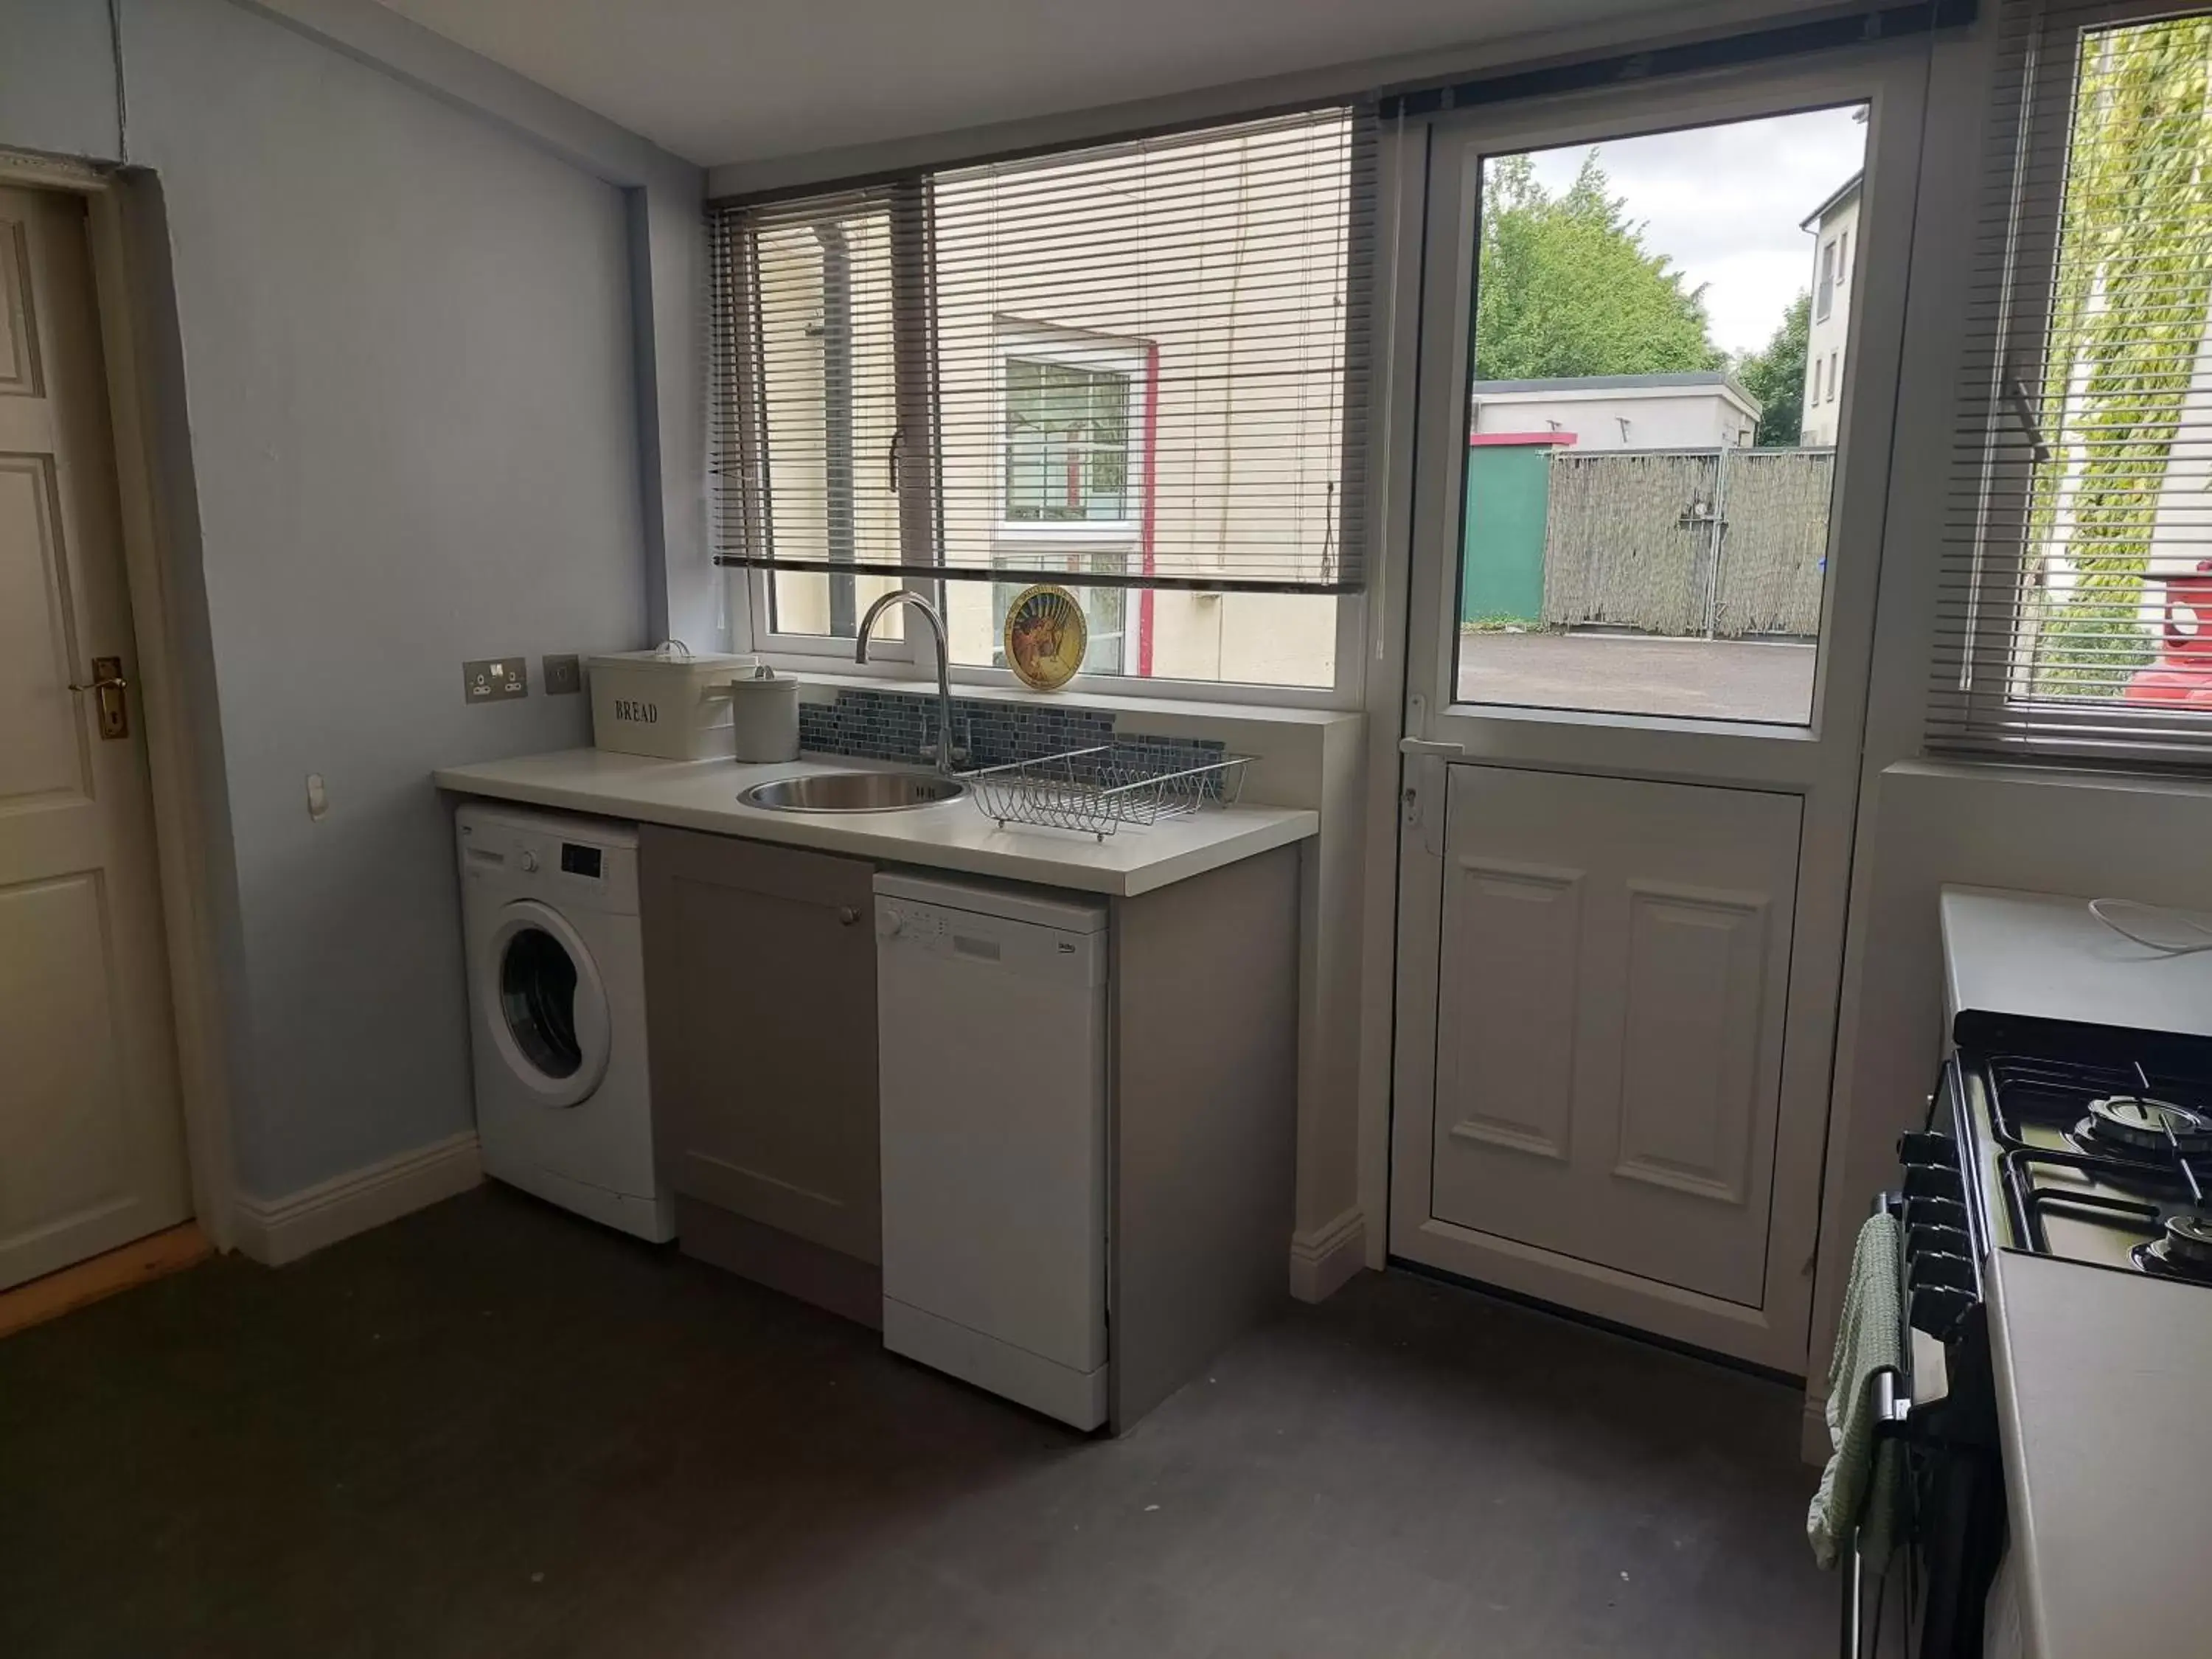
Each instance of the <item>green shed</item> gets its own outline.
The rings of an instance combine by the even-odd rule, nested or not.
[[[1550,459],[1554,447],[1574,441],[1571,433],[1547,432],[1539,434],[1482,434],[1470,438],[1464,496],[1462,621],[1465,623],[1517,623],[1536,627],[1543,616],[1544,556],[1549,491]]]

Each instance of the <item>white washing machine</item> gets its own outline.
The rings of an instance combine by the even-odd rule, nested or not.
[[[478,1134],[486,1173],[601,1223],[658,1243],[674,1237],[672,1200],[656,1181],[653,1142],[635,830],[629,825],[472,803],[457,811]]]

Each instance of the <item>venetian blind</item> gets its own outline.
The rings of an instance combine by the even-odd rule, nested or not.
[[[1376,146],[1371,113],[1340,107],[928,173],[864,190],[770,204],[714,208],[716,560],[728,565],[965,579],[1229,591],[1352,591],[1363,580]]]
[[[2019,758],[2171,762],[2212,759],[2212,15],[2028,1],[2002,13],[1963,338],[1959,426],[1942,526],[1936,665],[1927,738],[1931,750]]]

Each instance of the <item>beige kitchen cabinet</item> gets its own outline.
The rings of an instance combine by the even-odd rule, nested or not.
[[[874,1327],[882,1324],[877,951],[872,861],[647,824],[641,828],[640,873],[657,1163],[676,1198],[678,1245],[688,1254]],[[1200,1370],[1208,1358],[1286,1303],[1295,1147],[1299,852],[1286,846],[1110,905],[1108,1083],[1109,1423],[1121,1432]],[[1008,1031],[1008,1066],[1019,1066],[1019,1032]]]
[[[689,1253],[872,1324],[879,1322],[880,1222],[876,993],[871,861],[647,824],[641,828],[640,867],[657,1163],[677,1198],[679,1243]]]

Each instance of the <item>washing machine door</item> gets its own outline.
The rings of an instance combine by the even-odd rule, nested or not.
[[[510,1072],[549,1107],[570,1108],[588,1098],[605,1074],[610,1053],[611,1022],[604,982],[589,950],[566,918],[536,900],[519,900],[503,907],[479,965],[481,1012],[491,1040]]]

